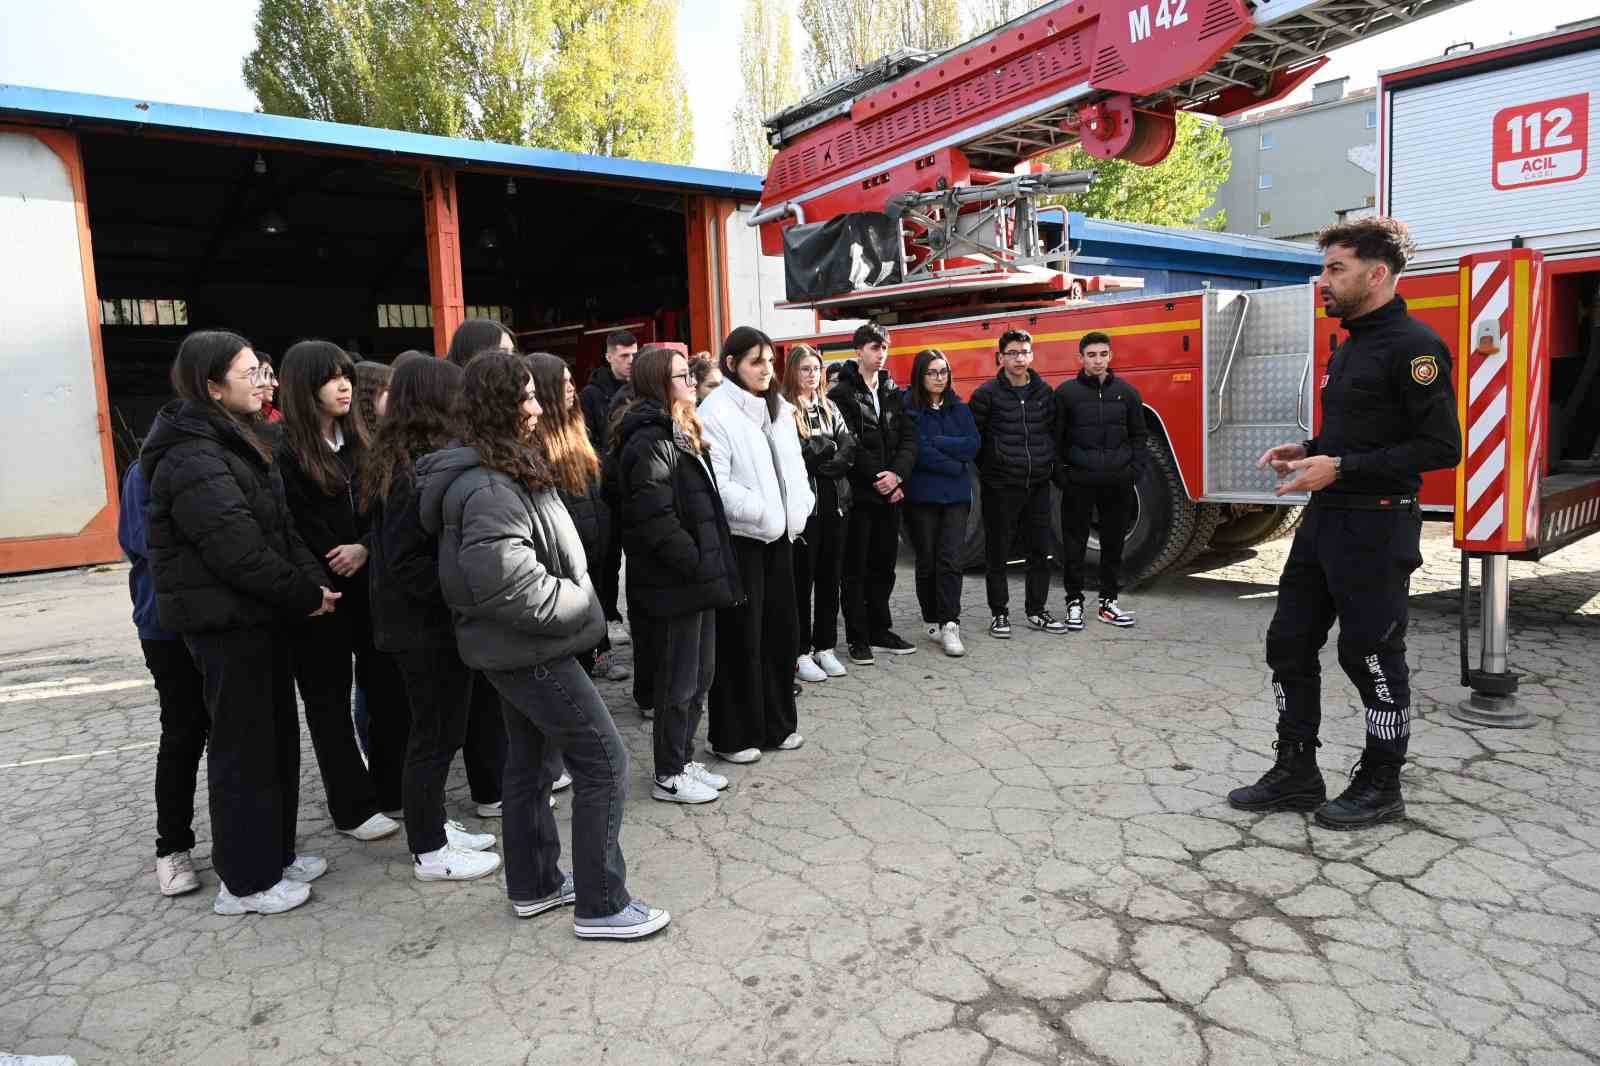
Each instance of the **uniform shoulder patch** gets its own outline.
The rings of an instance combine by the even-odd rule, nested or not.
[[[1437,357],[1433,355],[1424,355],[1413,358],[1410,363],[1411,376],[1416,383],[1424,386],[1431,385],[1439,375],[1439,368]]]

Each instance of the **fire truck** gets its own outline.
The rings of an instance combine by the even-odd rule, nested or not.
[[[1342,332],[1321,311],[1312,286],[1089,299],[1127,288],[1124,280],[1074,274],[1070,232],[1042,225],[1041,201],[1087,188],[1093,173],[1043,173],[1032,159],[1073,142],[1095,157],[1156,164],[1171,150],[1178,110],[1219,117],[1274,102],[1313,75],[1332,49],[1453,5],[1422,0],[1058,0],[941,55],[897,52],[767,120],[775,153],[755,215],[764,254],[783,255],[790,308],[812,308],[819,328],[804,340],[834,359],[849,355],[850,321],[870,317],[891,329],[891,371],[903,382],[916,350],[942,349],[964,393],[996,373],[997,338],[1011,326],[1033,334],[1036,370],[1053,382],[1077,372],[1077,339],[1094,330],[1113,337],[1118,371],[1137,386],[1147,405],[1152,462],[1136,487],[1138,508],[1124,551],[1129,575],[1144,580],[1187,563],[1208,549],[1242,549],[1290,531],[1303,501],[1274,496],[1275,479],[1254,465],[1270,445],[1310,437],[1320,415],[1319,387]],[[1496,725],[1529,723],[1514,707],[1515,678],[1506,665],[1507,560],[1539,558],[1600,529],[1600,331],[1595,312],[1600,270],[1600,177],[1590,169],[1589,134],[1600,115],[1600,25],[1591,24],[1391,71],[1380,78],[1378,210],[1409,222],[1421,249],[1399,286],[1411,309],[1451,344],[1467,456],[1460,468],[1427,476],[1422,502],[1435,517],[1452,516],[1463,557],[1463,681],[1475,691],[1462,715]],[[1466,668],[1466,566],[1482,559],[1483,645],[1479,669]],[[973,509],[968,555],[981,557],[982,522]]]

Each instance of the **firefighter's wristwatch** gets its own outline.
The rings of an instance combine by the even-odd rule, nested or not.
[[[1343,456],[1332,457],[1334,469],[1334,480],[1338,480],[1342,474],[1342,470]]]

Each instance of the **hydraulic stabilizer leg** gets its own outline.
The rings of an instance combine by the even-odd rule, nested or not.
[[[1482,582],[1479,668],[1468,672],[1472,695],[1451,710],[1452,717],[1474,725],[1501,728],[1528,728],[1536,722],[1536,716],[1518,705],[1516,694],[1520,676],[1508,669],[1509,631],[1509,558],[1502,554],[1487,554],[1482,557]]]

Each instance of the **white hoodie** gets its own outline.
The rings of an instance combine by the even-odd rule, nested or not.
[[[709,443],[710,459],[732,535],[771,543],[784,534],[792,541],[802,533],[814,502],[803,460],[793,406],[780,396],[776,421],[769,421],[765,398],[750,393],[731,381],[711,393],[697,409]]]

